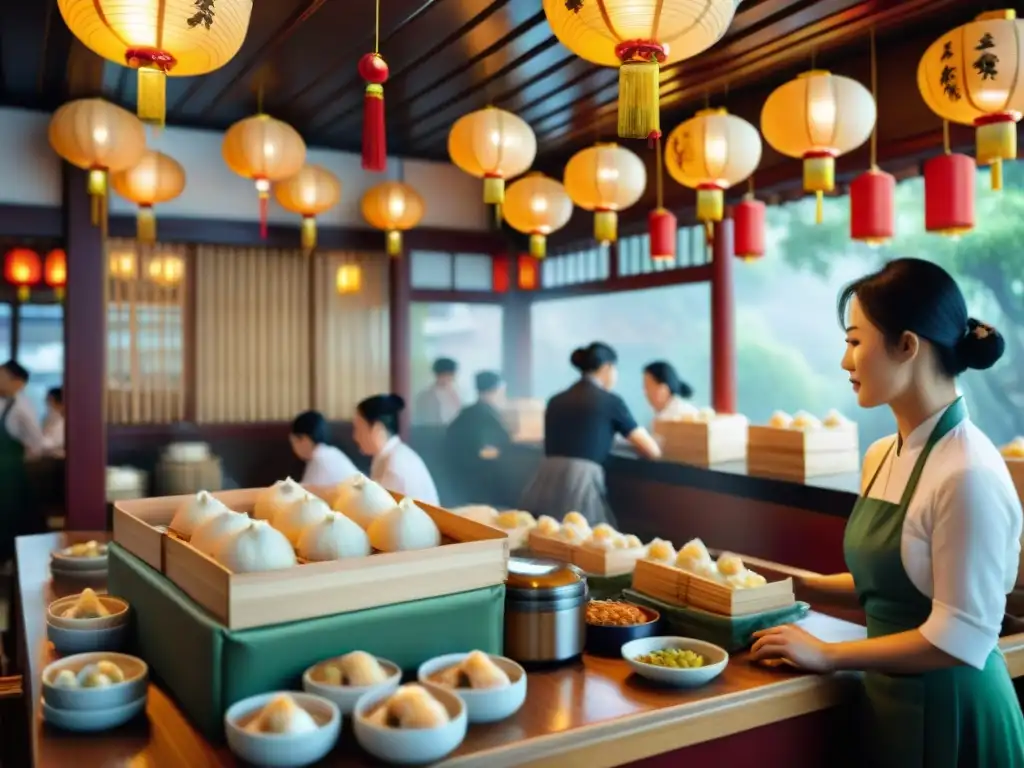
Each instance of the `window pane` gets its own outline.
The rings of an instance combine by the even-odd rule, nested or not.
[[[5,360],[9,359],[11,354],[12,312],[12,308],[10,304],[0,303],[0,359]]]
[[[410,284],[413,289],[452,289],[452,271],[453,265],[452,254],[443,252],[425,251],[413,251],[408,255],[411,260],[410,269]]]
[[[493,287],[493,278],[492,257],[484,254],[455,254],[454,271],[454,286],[456,290],[491,291]]]
[[[50,388],[62,386],[64,367],[64,347],[63,306],[59,304],[28,304],[19,306],[19,319],[18,360],[30,373],[30,380],[25,390],[39,415],[43,414],[45,407],[45,393]]]

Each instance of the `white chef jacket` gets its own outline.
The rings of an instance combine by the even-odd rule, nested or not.
[[[684,416],[696,414],[699,409],[691,403],[678,395],[673,395],[663,408],[656,412],[654,422],[652,422],[651,430],[653,433],[657,420],[679,420]]]
[[[43,449],[49,456],[64,456],[65,432],[65,419],[58,413],[50,411],[42,422]]]
[[[318,444],[314,449],[310,459],[307,463],[301,481],[302,485],[336,485],[351,477],[360,473],[354,464],[339,448],[326,444]]]
[[[10,435],[24,446],[27,457],[33,457],[42,453],[44,444],[43,432],[31,402],[22,392],[14,397],[14,404],[7,416],[4,425]],[[4,398],[0,398],[0,413],[6,410],[9,400]]]
[[[394,491],[432,505],[439,505],[438,492],[428,469],[420,456],[397,436],[392,436],[377,455],[373,457],[371,465],[371,479],[378,483],[388,490]]]
[[[447,425],[458,415],[461,409],[461,399],[456,389],[449,386],[441,386],[435,383],[420,392],[416,399],[415,406],[412,416],[415,423],[419,425]]]
[[[919,630],[931,644],[970,666],[981,669],[997,642],[1006,605],[1006,596],[1015,585],[1021,548],[1022,509],[1007,468],[996,446],[967,418],[936,443],[924,467],[904,521],[901,538],[901,560],[913,586],[932,600],[932,611]],[[870,497],[898,503],[927,440],[946,409],[941,410],[916,428],[907,438],[898,455],[894,446],[869,493]],[[888,449],[897,440],[895,435],[876,441],[866,453],[862,477],[863,493]]]

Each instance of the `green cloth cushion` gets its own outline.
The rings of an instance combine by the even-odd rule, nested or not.
[[[587,579],[590,599],[599,600],[615,599],[619,598],[624,590],[630,587],[632,583],[633,572],[613,576],[606,576],[587,574]]]

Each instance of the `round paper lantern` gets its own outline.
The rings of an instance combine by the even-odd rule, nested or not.
[[[184,274],[184,262],[180,257],[172,255],[152,257],[148,262],[146,271],[149,279],[153,282],[163,287],[172,288],[176,286],[182,281]]]
[[[817,222],[822,220],[823,193],[833,191],[835,184],[835,158],[862,145],[870,136],[876,121],[876,104],[869,90],[856,81],[821,70],[814,70],[803,74],[775,90],[764,104],[761,116],[761,130],[767,142],[780,154],[803,159],[803,185],[805,191],[817,193]]]
[[[371,226],[386,231],[386,253],[391,256],[399,256],[402,252],[402,241],[401,232],[415,227],[424,215],[425,207],[423,199],[417,191],[406,183],[395,181],[387,181],[374,186],[365,193],[361,202],[361,209],[364,218]]]
[[[58,300],[63,300],[67,282],[67,274],[66,251],[58,248],[50,251],[45,257],[43,271],[44,283],[55,291]]]
[[[335,278],[335,287],[338,294],[342,295],[354,293],[358,293],[361,286],[361,272],[359,264],[344,264],[337,267]]]
[[[156,241],[156,223],[153,205],[173,200],[181,194],[185,186],[185,172],[183,167],[175,160],[167,155],[152,149],[147,149],[138,163],[129,169],[112,174],[111,182],[114,189],[120,196],[138,205],[137,220],[137,240],[150,244]]]
[[[661,135],[659,117],[659,66],[693,57],[709,48],[723,36],[733,18],[737,0],[606,0],[543,0],[544,12],[557,39],[577,56],[599,65],[619,68],[618,135],[623,138],[653,138]]]
[[[745,120],[730,114],[724,109],[706,109],[697,113],[695,117],[681,124],[669,135],[666,146],[666,166],[669,173],[678,183],[697,190],[697,219],[705,224],[721,221],[724,213],[724,190],[747,178],[756,170],[761,158],[761,140],[757,129]]]
[[[320,165],[306,165],[294,176],[274,185],[274,192],[277,203],[287,210],[302,215],[301,236],[302,247],[308,251],[316,247],[316,216],[337,205],[341,196],[341,183],[335,175]]]
[[[951,122],[976,126],[977,164],[992,164],[992,189],[1002,189],[1002,161],[1017,158],[1017,123],[1024,111],[1023,58],[1024,22],[1018,20],[1013,9],[982,13],[976,20],[946,33],[927,49],[918,66],[918,85],[925,102],[934,113]]]
[[[676,247],[678,235],[677,217],[665,208],[657,208],[649,213],[648,219],[649,247],[650,258],[656,262],[667,262],[674,261],[676,257]]]
[[[122,251],[120,252],[111,252],[108,258],[108,273],[111,278],[123,281],[133,281],[136,277],[137,260],[134,252],[130,251]]]
[[[765,254],[766,214],[766,207],[765,203],[754,198],[753,194],[747,194],[742,201],[733,208],[734,244],[734,252],[735,256],[745,261],[751,261],[761,257]]]
[[[65,22],[71,31],[86,47],[107,60],[138,70],[138,117],[160,124],[164,121],[166,75],[193,76],[206,74],[220,68],[238,52],[246,35],[252,9],[252,0],[234,0],[217,2],[209,0],[58,0],[58,7]]]
[[[56,153],[72,165],[89,171],[88,190],[92,200],[93,224],[106,224],[107,174],[131,168],[141,159],[146,148],[145,127],[135,115],[102,99],[82,99],[66,103],[53,114],[48,129],[49,142]]]
[[[4,276],[6,281],[16,287],[19,300],[23,302],[27,301],[30,295],[30,287],[39,283],[42,278],[42,264],[39,256],[33,249],[17,247],[12,249],[6,253],[4,263]]]
[[[895,177],[875,167],[855,178],[850,187],[850,203],[851,207],[850,226],[851,239],[876,246],[893,238],[895,226],[895,196],[896,182]]]
[[[470,175],[484,180],[483,200],[488,204],[499,204],[503,202],[505,180],[519,175],[527,171],[535,159],[537,149],[535,133],[526,122],[512,113],[493,107],[489,107],[463,116],[453,125],[448,137],[448,151],[453,164]]]
[[[925,192],[925,225],[927,231],[947,236],[957,237],[973,229],[975,222],[975,161],[967,155],[951,153],[929,159],[924,166]]]
[[[230,170],[239,175],[254,181],[259,196],[261,237],[267,238],[267,212],[271,183],[286,179],[298,173],[305,161],[306,151],[305,143],[297,131],[286,123],[261,113],[235,123],[226,131],[222,145],[222,155]]]
[[[564,172],[565,189],[574,203],[585,210],[595,211],[595,238],[602,243],[615,241],[617,237],[617,212],[631,206],[639,200],[646,186],[646,169],[642,161],[634,152],[614,143],[600,143],[578,152],[569,160]]]
[[[572,216],[573,203],[562,184],[540,173],[532,173],[510,185],[506,193],[504,212],[506,222],[516,230],[530,236],[530,255],[537,259],[546,256],[546,237],[566,225]]]

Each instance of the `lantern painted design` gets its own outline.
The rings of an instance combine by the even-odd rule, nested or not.
[[[956,238],[972,230],[975,224],[975,161],[964,154],[948,153],[929,159],[924,165],[925,197],[925,223],[926,231]]]
[[[451,162],[468,174],[484,181],[483,199],[486,204],[501,204],[504,200],[505,180],[513,178],[526,172],[534,162],[537,150],[536,137],[531,127],[524,120],[509,112],[491,106],[462,116],[452,127],[448,139],[448,150]]]
[[[527,254],[520,254],[517,260],[517,286],[519,290],[526,291],[536,290],[539,286],[538,261],[533,257]]]
[[[338,294],[342,295],[358,293],[361,287],[361,270],[359,264],[343,264],[338,266],[335,277],[335,287]]]
[[[358,64],[358,71],[361,78],[367,83],[364,96],[364,116],[362,139],[362,169],[381,173],[386,167],[386,135],[383,86],[389,75],[389,67],[377,51],[363,55]]]
[[[183,261],[180,257],[173,255],[162,255],[149,259],[146,270],[148,279],[156,284],[166,288],[172,288],[178,285],[183,279],[185,266]]]
[[[397,181],[387,181],[374,186],[365,193],[361,202],[361,209],[364,218],[372,227],[386,231],[386,251],[389,256],[399,256],[403,249],[401,233],[418,225],[424,214],[425,206],[423,199],[415,189],[405,183]]]
[[[762,109],[761,129],[767,143],[783,155],[803,159],[803,186],[805,191],[815,193],[817,198],[817,222],[822,221],[823,193],[833,191],[835,186],[835,158],[859,147],[869,139],[876,121],[876,103],[869,90],[855,80],[820,70],[814,70],[802,74],[777,89],[769,96]]]
[[[1024,90],[1022,66],[1024,62],[1024,22],[1017,19],[1014,9],[982,13],[975,21],[961,26],[942,36],[927,49],[918,66],[918,85],[925,102],[934,113],[951,122],[975,126],[977,164],[992,164],[992,189],[1002,189],[1002,161],[1017,158],[1017,124],[1024,110]]]
[[[895,200],[896,180],[892,175],[875,167],[853,179],[850,188],[850,203],[851,207],[850,228],[851,239],[875,246],[882,244],[893,237],[895,229]]]
[[[63,300],[67,283],[67,265],[66,252],[60,248],[49,251],[44,259],[43,276],[45,284],[54,290],[58,300]]]
[[[496,255],[492,257],[492,290],[496,293],[507,293],[511,287],[510,264],[508,257],[504,255]]]
[[[658,208],[649,213],[648,218],[649,246],[650,258],[655,262],[674,262],[676,257],[676,248],[678,236],[678,225],[676,216],[666,209]]]
[[[43,273],[42,263],[38,254],[32,249],[19,247],[12,249],[6,253],[4,263],[4,277],[7,282],[17,288],[18,299],[22,302],[27,301],[30,296],[30,288],[36,285],[41,281]]]
[[[308,252],[315,248],[317,242],[316,217],[337,205],[341,197],[341,181],[332,173],[319,165],[306,165],[297,174],[274,185],[274,194],[278,204],[287,210],[302,215],[301,234],[301,243],[304,250]]]
[[[261,238],[267,237],[267,214],[271,183],[286,179],[298,173],[305,161],[306,146],[298,132],[288,124],[261,113],[235,123],[226,131],[222,145],[222,155],[229,169],[240,176],[253,180],[259,197]]]
[[[615,143],[600,143],[578,152],[569,160],[564,172],[565,189],[574,203],[585,210],[594,212],[594,236],[601,244],[617,240],[617,212],[630,207],[638,201],[645,190],[647,179],[646,169],[642,160],[633,152]]]
[[[734,252],[735,256],[745,261],[751,261],[763,256],[765,252],[766,218],[766,207],[765,203],[754,198],[753,194],[747,194],[743,200],[732,209],[732,213],[734,232]]]
[[[682,185],[697,190],[697,219],[707,226],[722,220],[724,213],[724,191],[752,174],[760,163],[762,148],[759,132],[750,123],[719,108],[702,110],[693,118],[681,124],[669,135],[666,145],[666,167],[672,178]]]
[[[198,76],[217,70],[233,58],[240,48],[246,35],[253,5],[251,0],[71,0],[58,0],[57,5],[65,22],[73,34],[88,48],[103,58],[138,71],[138,116],[144,121],[163,124],[165,110],[165,82],[167,76]]]
[[[122,197],[138,205],[137,220],[137,238],[140,242],[151,243],[156,242],[156,223],[153,206],[177,198],[185,188],[185,172],[183,167],[171,157],[155,150],[147,149],[138,163],[131,168],[112,174],[111,183],[115,191]]]
[[[693,57],[709,48],[722,38],[733,18],[737,0],[704,0],[698,3],[687,0],[543,0],[544,12],[557,39],[577,56],[598,65],[619,68],[618,135],[623,138],[651,139],[660,136],[659,101],[659,67]]]
[[[571,217],[573,208],[572,201],[561,183],[540,173],[531,173],[510,185],[506,193],[504,213],[506,222],[514,229],[530,236],[530,255],[539,259],[546,255],[546,237],[565,226]]]
[[[146,148],[145,128],[135,115],[102,99],[82,99],[66,103],[53,114],[48,129],[49,142],[56,153],[72,165],[88,171],[88,191],[91,197],[93,223],[105,227],[107,204],[107,177],[109,172],[117,172],[131,168],[142,158]]]

